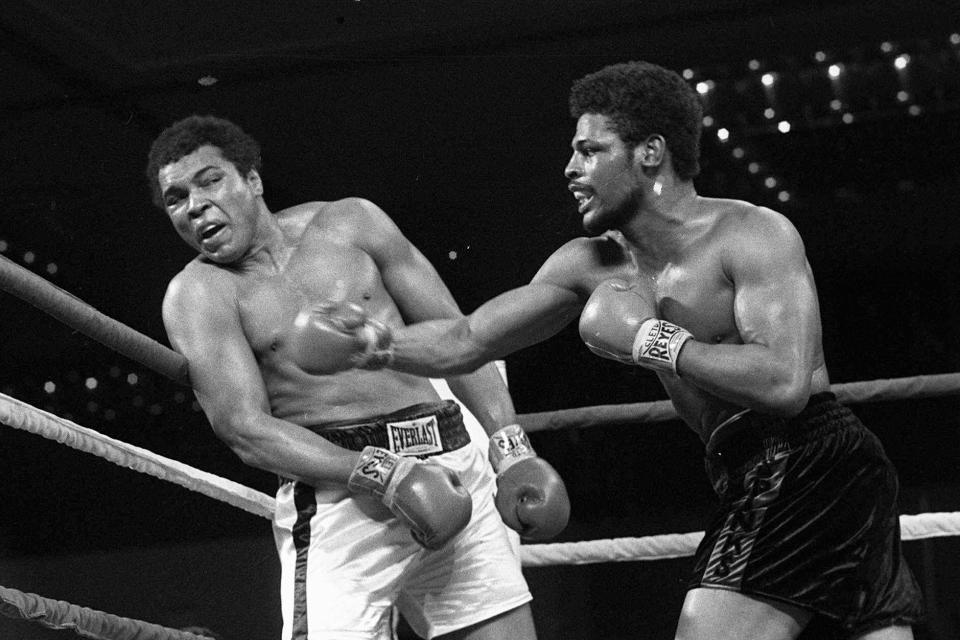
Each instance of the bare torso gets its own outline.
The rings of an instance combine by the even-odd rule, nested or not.
[[[656,302],[659,317],[684,327],[700,342],[738,344],[743,343],[735,318],[735,283],[728,277],[724,262],[730,235],[736,233],[743,207],[751,205],[734,201],[701,198],[712,211],[689,236],[689,242],[666,263],[649,261],[617,231],[584,241],[577,251],[587,295],[602,281],[609,278],[621,278],[645,289]],[[687,383],[680,377],[657,373],[659,378],[682,420],[706,442],[717,427],[743,409]],[[822,344],[816,344],[815,366],[811,378],[811,394],[829,389],[829,380],[823,357]]]
[[[198,277],[216,280],[215,286],[227,292],[225,304],[232,304],[258,364],[267,392],[272,415],[300,425],[311,425],[335,420],[354,419],[390,412],[411,404],[435,400],[438,396],[429,380],[389,370],[373,371],[350,370],[331,375],[308,375],[293,363],[287,350],[287,333],[301,307],[329,299],[344,300],[358,304],[371,316],[393,326],[403,325],[399,310],[385,287],[375,261],[358,246],[358,235],[364,232],[336,212],[337,203],[310,203],[276,213],[289,250],[286,261],[270,268],[259,265],[237,269],[196,261],[187,268]]]

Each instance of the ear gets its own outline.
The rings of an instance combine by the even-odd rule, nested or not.
[[[652,134],[634,148],[634,161],[644,167],[655,167],[660,165],[663,159],[666,148],[666,144],[664,138],[658,134]]]
[[[256,169],[251,168],[246,176],[246,180],[254,190],[255,194],[259,196],[263,196],[263,186],[261,178]]]

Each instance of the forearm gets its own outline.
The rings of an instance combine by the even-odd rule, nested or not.
[[[502,294],[483,304],[468,316],[455,319],[435,320],[414,324],[395,330],[391,368],[413,374],[442,377],[473,372],[483,365],[550,338],[579,315],[582,304],[579,298],[569,290],[547,285],[529,285]]]
[[[479,421],[488,435],[509,424],[513,424],[517,422],[515,409],[505,383],[494,363],[488,363],[473,373],[461,376],[447,377],[447,383],[454,394]]]
[[[211,419],[216,434],[246,465],[315,486],[327,483],[346,484],[350,474],[359,459],[359,453],[342,448],[298,425],[262,413],[257,415],[233,416],[229,418]]]
[[[470,374],[495,358],[495,352],[476,340],[470,326],[469,318],[464,317],[457,319],[433,320],[410,325],[394,330],[391,348],[392,358],[389,368],[422,376],[441,377]]]
[[[805,404],[809,394],[811,375],[808,367],[802,364],[802,358],[778,353],[767,347],[756,344],[710,344],[689,340],[684,345],[677,361],[677,371],[683,381],[731,403],[758,411],[777,415],[792,416],[799,412]]]

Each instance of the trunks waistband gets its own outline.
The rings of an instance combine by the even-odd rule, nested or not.
[[[459,449],[467,445],[471,440],[463,420],[459,404],[451,399],[442,401],[416,404],[394,412],[361,420],[345,420],[304,427],[337,445],[355,451],[362,451],[367,445],[387,449],[399,455],[422,459]],[[278,475],[280,486],[292,480]]]
[[[464,424],[459,404],[451,399],[437,402],[416,404],[394,412],[361,420],[347,420],[306,427],[336,445],[359,452],[368,445],[387,449],[399,455],[424,458],[459,449],[470,443],[470,436]]]
[[[717,430],[706,444],[706,457],[731,471],[739,468],[761,453],[775,446],[798,446],[848,425],[858,424],[858,420],[848,408],[837,401],[833,392],[823,392],[812,395],[804,409],[796,416],[789,418],[781,418],[749,411],[744,413],[737,419]]]

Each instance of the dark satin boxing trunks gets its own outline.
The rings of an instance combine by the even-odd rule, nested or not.
[[[899,488],[897,474],[878,439],[831,392],[814,395],[800,415],[788,420],[746,412],[727,433],[708,443],[705,464],[710,481],[722,501],[696,553],[694,576],[688,586],[727,589],[781,601],[821,614],[812,623],[850,635],[894,625],[913,625],[922,617],[922,600],[918,586],[902,555],[897,501]]]

